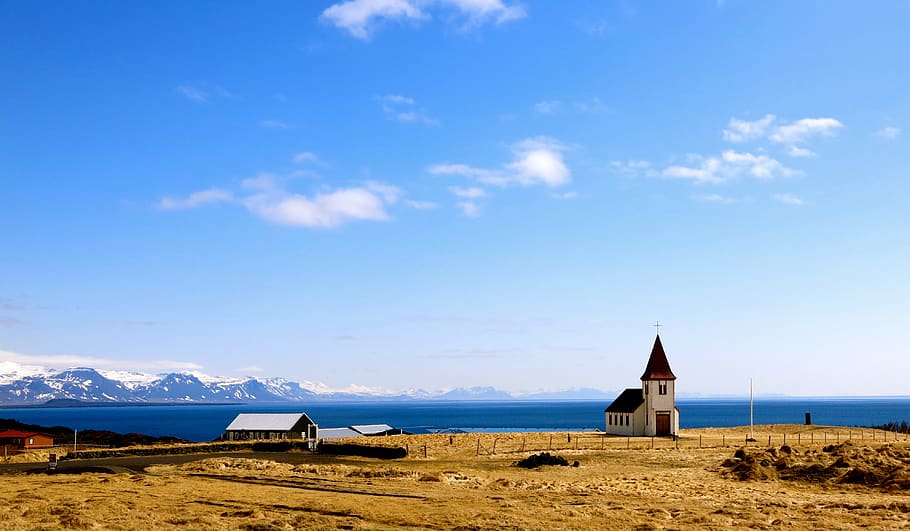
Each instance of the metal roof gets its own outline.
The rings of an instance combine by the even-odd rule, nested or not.
[[[6,430],[1,432],[0,433],[0,438],[23,438],[32,437],[38,435],[44,435],[36,432],[29,432],[14,430]],[[43,436],[48,437],[47,434]]]
[[[313,424],[312,420],[304,412],[299,413],[265,414],[244,413],[238,414],[236,418],[227,426],[226,431],[289,431],[303,419],[306,423]]]
[[[364,435],[369,435],[378,434],[395,429],[391,426],[386,424],[376,424],[372,425],[356,425],[350,426],[350,428]]]
[[[659,334],[655,340],[645,371],[640,380],[675,380],[676,378],[672,372],[666,355],[663,349]]]
[[[320,439],[334,439],[358,437],[363,437],[364,435],[350,428],[319,428],[317,437]]]
[[[628,388],[621,393],[606,409],[605,412],[612,413],[633,413],[644,401],[642,390],[639,388]]]

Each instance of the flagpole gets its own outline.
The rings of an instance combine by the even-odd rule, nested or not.
[[[753,421],[753,382],[751,377],[750,380],[750,432],[749,438],[754,440]]]

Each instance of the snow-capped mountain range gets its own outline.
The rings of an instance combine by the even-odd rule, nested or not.
[[[75,400],[92,403],[195,403],[361,400],[408,400],[421,399],[444,400],[480,400],[574,398],[607,398],[613,395],[598,390],[586,389],[558,392],[515,395],[490,387],[473,387],[434,392],[417,389],[398,392],[372,390],[357,386],[345,391],[331,391],[323,384],[308,382],[299,383],[280,378],[229,378],[208,376],[200,373],[171,373],[155,375],[133,372],[103,370],[81,367],[58,370],[0,360],[0,404],[11,405],[41,404],[53,400]]]

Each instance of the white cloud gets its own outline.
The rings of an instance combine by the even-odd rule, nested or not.
[[[289,124],[281,120],[269,119],[259,121],[260,127],[274,129],[289,129],[293,127]]]
[[[368,40],[377,22],[384,19],[389,20],[419,20],[427,17],[415,4],[412,0],[348,0],[331,6],[324,10],[320,16],[320,20],[333,25],[347,32],[353,37],[364,40]]]
[[[804,200],[801,199],[796,196],[789,194],[777,194],[772,196],[773,200],[789,205],[800,206],[804,204]]]
[[[788,153],[790,156],[800,158],[815,157],[816,153],[808,149],[793,145],[788,146]]]
[[[194,102],[201,103],[207,103],[209,100],[209,94],[199,88],[187,85],[179,85],[175,90],[187,99]]]
[[[453,186],[448,189],[454,194],[454,195],[461,198],[470,199],[474,199],[479,198],[486,197],[486,193],[483,189],[476,187],[463,188],[457,186]]]
[[[158,208],[165,210],[173,210],[186,209],[198,207],[208,204],[233,201],[233,193],[219,188],[208,188],[210,189],[195,192],[184,198],[163,197],[159,202]]]
[[[430,11],[440,7],[452,9],[467,21],[462,25],[466,30],[490,22],[500,24],[525,17],[527,13],[520,4],[507,5],[500,0],[344,0],[325,9],[320,16],[320,20],[338,28],[361,40],[369,40],[376,28],[384,21],[409,21],[414,23],[431,18]]]
[[[395,115],[396,120],[407,123],[408,122],[422,123],[426,125],[434,125],[438,124],[438,120],[421,111],[406,111],[404,112],[400,112]]]
[[[728,126],[722,133],[725,140],[737,143],[763,137],[770,126],[776,118],[773,114],[766,114],[763,118],[753,121],[746,121],[731,117],[729,121]]]
[[[897,127],[892,126],[888,126],[876,132],[876,135],[884,139],[889,140],[893,140],[897,138],[901,133],[901,129]]]
[[[457,206],[461,209],[464,216],[474,218],[480,216],[480,207],[475,202],[471,201],[465,201],[461,202],[457,202]]]
[[[760,180],[768,180],[780,177],[798,176],[801,172],[785,167],[778,161],[763,154],[759,155],[750,153],[727,150],[722,153],[720,157],[704,157],[700,155],[690,155],[691,162],[698,162],[695,166],[672,165],[666,168],[660,173],[665,177],[679,179],[691,180],[697,183],[722,183],[745,173]]]
[[[318,193],[312,197],[293,193],[270,191],[255,194],[244,199],[243,203],[250,212],[274,224],[317,228],[329,228],[339,226],[349,221],[360,220],[383,221],[389,219],[383,200],[380,196],[363,187],[342,188],[328,193]]]
[[[320,162],[318,156],[311,152],[304,151],[296,154],[292,157],[293,162],[300,164],[309,162],[318,163]]]
[[[796,144],[804,142],[810,138],[818,136],[832,136],[836,130],[843,127],[843,123],[833,118],[804,118],[790,124],[779,126],[775,130],[769,137],[771,141],[780,143],[791,144]]]
[[[547,137],[534,137],[522,140],[512,145],[513,161],[503,165],[502,169],[489,169],[473,167],[463,164],[441,164],[432,166],[427,169],[431,174],[444,175],[458,175],[470,178],[486,184],[502,187],[513,185],[525,186],[544,185],[548,187],[559,187],[571,182],[571,171],[565,163],[562,153],[570,148],[557,140]]]

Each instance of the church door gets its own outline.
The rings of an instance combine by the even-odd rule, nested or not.
[[[663,436],[670,435],[670,413],[656,413],[656,436]]]

